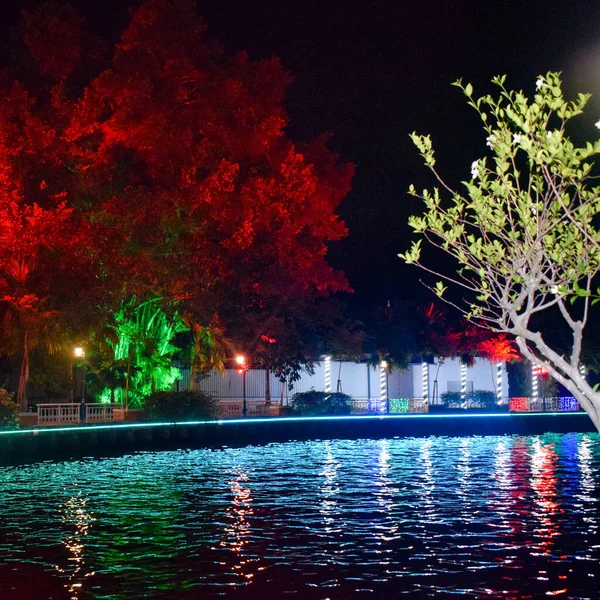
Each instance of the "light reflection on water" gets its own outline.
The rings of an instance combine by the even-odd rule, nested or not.
[[[600,538],[598,527],[600,468],[600,436],[584,434],[522,437],[444,438],[297,442],[242,448],[145,453],[120,457],[0,468],[0,587],[2,598],[42,598],[82,600],[89,598],[189,598],[225,596],[278,598],[290,592],[300,598],[379,597],[386,594],[428,597],[458,594],[476,598],[598,597]]]

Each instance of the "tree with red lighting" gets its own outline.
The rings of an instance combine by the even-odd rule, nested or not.
[[[0,193],[16,194],[15,222],[27,223],[31,244],[21,244],[35,266],[26,277],[32,296],[6,288],[4,305],[15,315],[31,314],[25,351],[37,332],[71,322],[64,335],[102,329],[90,315],[109,315],[130,298],[160,298],[165,305],[176,306],[194,335],[194,348],[211,322],[222,325],[224,338],[230,337],[234,328],[269,319],[294,298],[304,303],[349,289],[343,274],[331,268],[325,257],[328,243],[346,236],[346,228],[335,212],[348,190],[354,167],[340,163],[321,137],[307,145],[295,145],[285,134],[287,117],[281,103],[292,78],[276,59],[252,61],[244,52],[229,58],[216,44],[206,39],[204,23],[196,17],[193,3],[150,0],[135,11],[119,42],[112,50],[89,34],[74,10],[49,5],[24,16],[20,66],[0,82]],[[59,300],[67,289],[77,290],[77,302]],[[6,234],[16,241],[23,231],[13,224]],[[34,223],[28,216],[30,210],[43,215]]]

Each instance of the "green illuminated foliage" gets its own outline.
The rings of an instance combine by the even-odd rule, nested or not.
[[[181,392],[157,392],[150,395],[145,402],[145,411],[149,419],[155,421],[176,421],[198,419],[212,419],[217,417],[217,400],[205,393],[200,391],[185,391]]]
[[[446,283],[463,291],[465,305],[448,299],[469,318],[484,326],[516,336],[517,345],[524,356],[548,371],[578,399],[600,429],[600,395],[589,386],[579,371],[583,333],[591,306],[600,294],[591,287],[600,269],[600,231],[596,228],[600,210],[600,188],[596,183],[596,158],[600,151],[600,139],[578,146],[568,137],[569,121],[582,113],[590,96],[580,93],[575,100],[564,99],[559,73],[548,73],[538,78],[533,96],[505,88],[505,77],[495,77],[498,94],[475,97],[472,86],[456,82],[482,121],[488,151],[472,162],[470,177],[464,181],[462,190],[453,190],[437,171],[430,137],[412,133],[411,138],[440,186],[418,192],[412,185],[409,192],[424,201],[425,211],[409,218],[409,223],[417,235],[453,258],[458,263],[456,273],[440,273],[422,262],[421,238],[401,258],[441,277],[432,288],[437,295],[446,298]],[[548,342],[547,337],[532,324],[533,315],[555,309],[572,333],[572,348],[568,357]]]
[[[182,319],[175,311],[168,316],[158,297],[140,303],[135,297],[127,303],[123,303],[121,309],[113,315],[113,322],[106,327],[104,339],[98,340],[95,357],[92,361],[98,390],[98,399],[104,402],[117,401],[126,403],[130,406],[142,406],[145,398],[153,392],[172,389],[173,384],[180,376],[179,370],[173,365],[173,355],[177,349],[172,342],[178,332],[187,331]]]
[[[15,429],[19,427],[19,407],[12,394],[0,387],[0,429]]]
[[[347,415],[351,413],[351,407],[349,403],[351,397],[342,393],[335,393],[312,390],[307,392],[297,393],[292,397],[292,407],[294,412],[307,416],[334,415]]]

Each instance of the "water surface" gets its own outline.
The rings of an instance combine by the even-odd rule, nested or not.
[[[0,598],[106,599],[239,597],[246,598],[451,597],[457,595],[475,598],[600,598],[600,498],[600,436],[593,434],[535,436],[316,441],[225,449],[142,453],[124,456],[0,468]]]

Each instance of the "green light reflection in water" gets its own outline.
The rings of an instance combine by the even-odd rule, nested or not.
[[[565,435],[318,441],[207,450],[139,453],[120,457],[0,468],[0,579],[26,599],[29,587],[37,579],[39,590],[63,590],[52,598],[157,598],[215,597],[229,589],[246,589],[265,598],[290,593],[309,598],[357,594],[356,589],[369,589],[372,595],[450,591],[467,596],[499,598],[526,588],[537,598],[568,588],[570,594],[590,597],[600,550],[597,513],[600,509],[600,435],[569,434]]]

